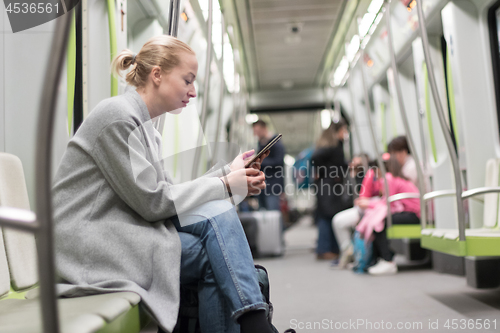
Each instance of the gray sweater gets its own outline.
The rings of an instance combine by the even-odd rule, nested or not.
[[[176,323],[179,303],[179,284],[181,245],[177,232],[169,218],[209,201],[224,199],[226,195],[224,187],[216,172],[186,183],[174,185],[161,163],[161,136],[153,127],[146,105],[135,90],[131,90],[123,95],[107,99],[98,104],[70,141],[55,177],[53,190],[56,245],[56,262],[58,273],[65,283],[58,284],[58,291],[61,296],[76,296],[115,291],[133,291],[141,296],[143,304],[165,330],[172,331]]]

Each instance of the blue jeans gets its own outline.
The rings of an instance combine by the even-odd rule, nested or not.
[[[328,252],[339,253],[339,249],[338,244],[333,231],[331,219],[329,219],[318,217],[317,221],[318,233],[318,239],[316,253],[321,254]]]
[[[196,208],[182,216],[183,226],[181,226],[178,219],[173,219],[174,224],[179,232],[182,246],[181,269],[181,283],[191,284],[198,281],[199,291],[199,312],[201,329],[204,333],[239,332],[239,326],[235,320],[244,313],[252,310],[267,309],[267,304],[263,301],[255,270],[252,256],[241,223],[233,206],[225,201],[212,201]],[[190,219],[196,223],[187,224]]]

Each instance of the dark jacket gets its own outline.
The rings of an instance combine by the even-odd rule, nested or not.
[[[348,171],[348,167],[344,155],[342,141],[335,147],[327,147],[316,149],[312,156],[311,161],[315,178],[315,184],[317,187],[312,190],[317,193],[317,217],[331,219],[335,214],[344,209],[341,198],[344,190],[343,184],[344,178]]]
[[[280,139],[272,148],[271,147],[269,156],[265,158],[261,166],[261,170],[265,173],[266,179],[266,188],[263,192],[267,195],[273,194],[273,186],[274,188],[274,194],[284,192],[284,163],[285,149]],[[275,135],[262,145],[259,141],[257,153],[258,152],[263,149],[270,141],[274,139],[277,135]]]

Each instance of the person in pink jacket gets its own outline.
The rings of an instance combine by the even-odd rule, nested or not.
[[[353,254],[353,246],[351,241],[352,235],[352,229],[354,229],[360,220],[365,209],[369,207],[370,203],[376,201],[380,200],[381,188],[379,180],[381,175],[377,162],[371,162],[368,166],[369,168],[362,181],[361,188],[359,192],[359,196],[354,202],[354,207],[342,211],[336,214],[332,220],[332,225],[334,229],[336,239],[341,251],[341,254],[338,266],[340,268],[345,268],[347,265]]]
[[[374,258],[380,258],[377,264],[369,268],[368,272],[373,275],[384,275],[397,273],[397,266],[393,260],[394,253],[390,250],[389,243],[386,237],[385,227],[387,212],[387,205],[385,200],[381,200],[370,205],[356,229],[362,234],[365,240],[373,240],[373,252]],[[419,199],[404,199],[391,203],[392,224],[420,224],[420,203]],[[419,193],[418,188],[402,174],[402,167],[394,156],[391,157],[388,163],[388,172],[386,176],[389,188],[389,196],[401,193]],[[384,190],[383,183],[383,179],[380,179],[382,190]]]

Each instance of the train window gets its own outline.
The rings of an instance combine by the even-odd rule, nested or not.
[[[497,117],[499,129],[500,129],[500,1],[498,1],[488,10],[488,21],[490,33],[490,40],[493,71],[497,109]]]

